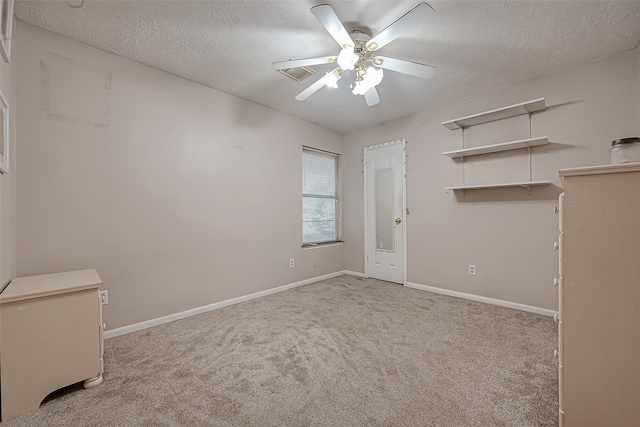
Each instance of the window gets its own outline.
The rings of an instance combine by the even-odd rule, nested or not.
[[[303,147],[302,160],[303,178],[302,201],[303,215],[302,219],[303,231],[303,245],[309,245],[339,241],[339,212],[338,189],[338,155],[331,153]]]

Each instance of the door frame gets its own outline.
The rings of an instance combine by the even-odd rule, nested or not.
[[[368,204],[367,196],[368,192],[368,185],[366,166],[366,153],[371,150],[384,147],[398,144],[401,146],[402,154],[402,209],[401,218],[404,225],[402,228],[403,266],[402,285],[407,286],[407,225],[406,219],[407,215],[406,184],[406,140],[403,138],[397,140],[389,141],[379,144],[368,146],[363,149],[363,159],[364,217],[364,234],[365,276],[370,277],[370,265],[367,259],[367,251],[370,239],[367,232],[369,223]]]

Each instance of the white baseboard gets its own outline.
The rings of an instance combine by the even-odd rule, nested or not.
[[[336,272],[324,275],[270,289],[239,297],[215,303],[162,317],[110,330],[104,331],[104,338],[107,339],[137,331],[145,329],[162,324],[189,317],[246,301],[291,289],[297,287],[313,283],[346,274],[357,276],[365,276],[360,273],[345,271]]]
[[[412,288],[431,292],[450,296],[470,300],[519,310],[553,317],[558,312],[551,310],[502,300],[470,294],[435,287],[409,282],[408,282],[406,286]]]
[[[345,270],[340,273],[343,274],[359,277],[366,277],[366,275],[362,273],[353,271]]]
[[[107,339],[130,333],[166,323],[200,314],[243,302],[291,289],[297,287],[313,283],[332,278],[345,274],[358,277],[367,277],[363,273],[346,270],[315,277],[301,281],[258,292],[173,314],[123,327],[105,331],[104,338]],[[446,295],[505,307],[549,316],[554,316],[557,312],[555,311],[517,303],[469,294],[408,282],[406,286],[412,288]]]

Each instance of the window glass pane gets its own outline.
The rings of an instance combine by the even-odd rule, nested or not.
[[[335,241],[339,240],[339,223],[338,219],[339,209],[337,182],[337,173],[338,155],[323,153],[303,148],[302,156],[303,200],[303,243],[318,243]]]
[[[337,160],[336,156],[308,151],[303,151],[303,194],[334,196],[336,195],[336,166]]]
[[[335,220],[336,206],[337,201],[335,199],[327,198],[303,197],[303,222],[310,221]]]
[[[337,200],[324,198],[303,197],[303,242],[317,242],[338,240],[336,215],[337,205]]]

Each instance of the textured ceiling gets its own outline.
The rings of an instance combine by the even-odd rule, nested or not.
[[[640,1],[428,1],[436,13],[432,19],[379,50],[379,54],[428,64],[439,68],[434,78],[425,80],[388,71],[378,88],[381,104],[368,108],[363,97],[352,95],[348,88],[350,76],[345,73],[338,89],[324,88],[304,102],[293,100],[296,95],[331,69],[331,65],[316,66],[317,73],[299,83],[272,70],[271,62],[338,54],[338,46],[309,10],[317,4],[330,3],[348,31],[359,29],[374,35],[417,5],[419,1],[256,1],[149,1],[135,0],[107,1],[103,0],[35,1],[16,1],[15,12],[19,20],[173,74],[341,132],[347,132],[532,78],[555,72],[636,47],[640,39]]]

